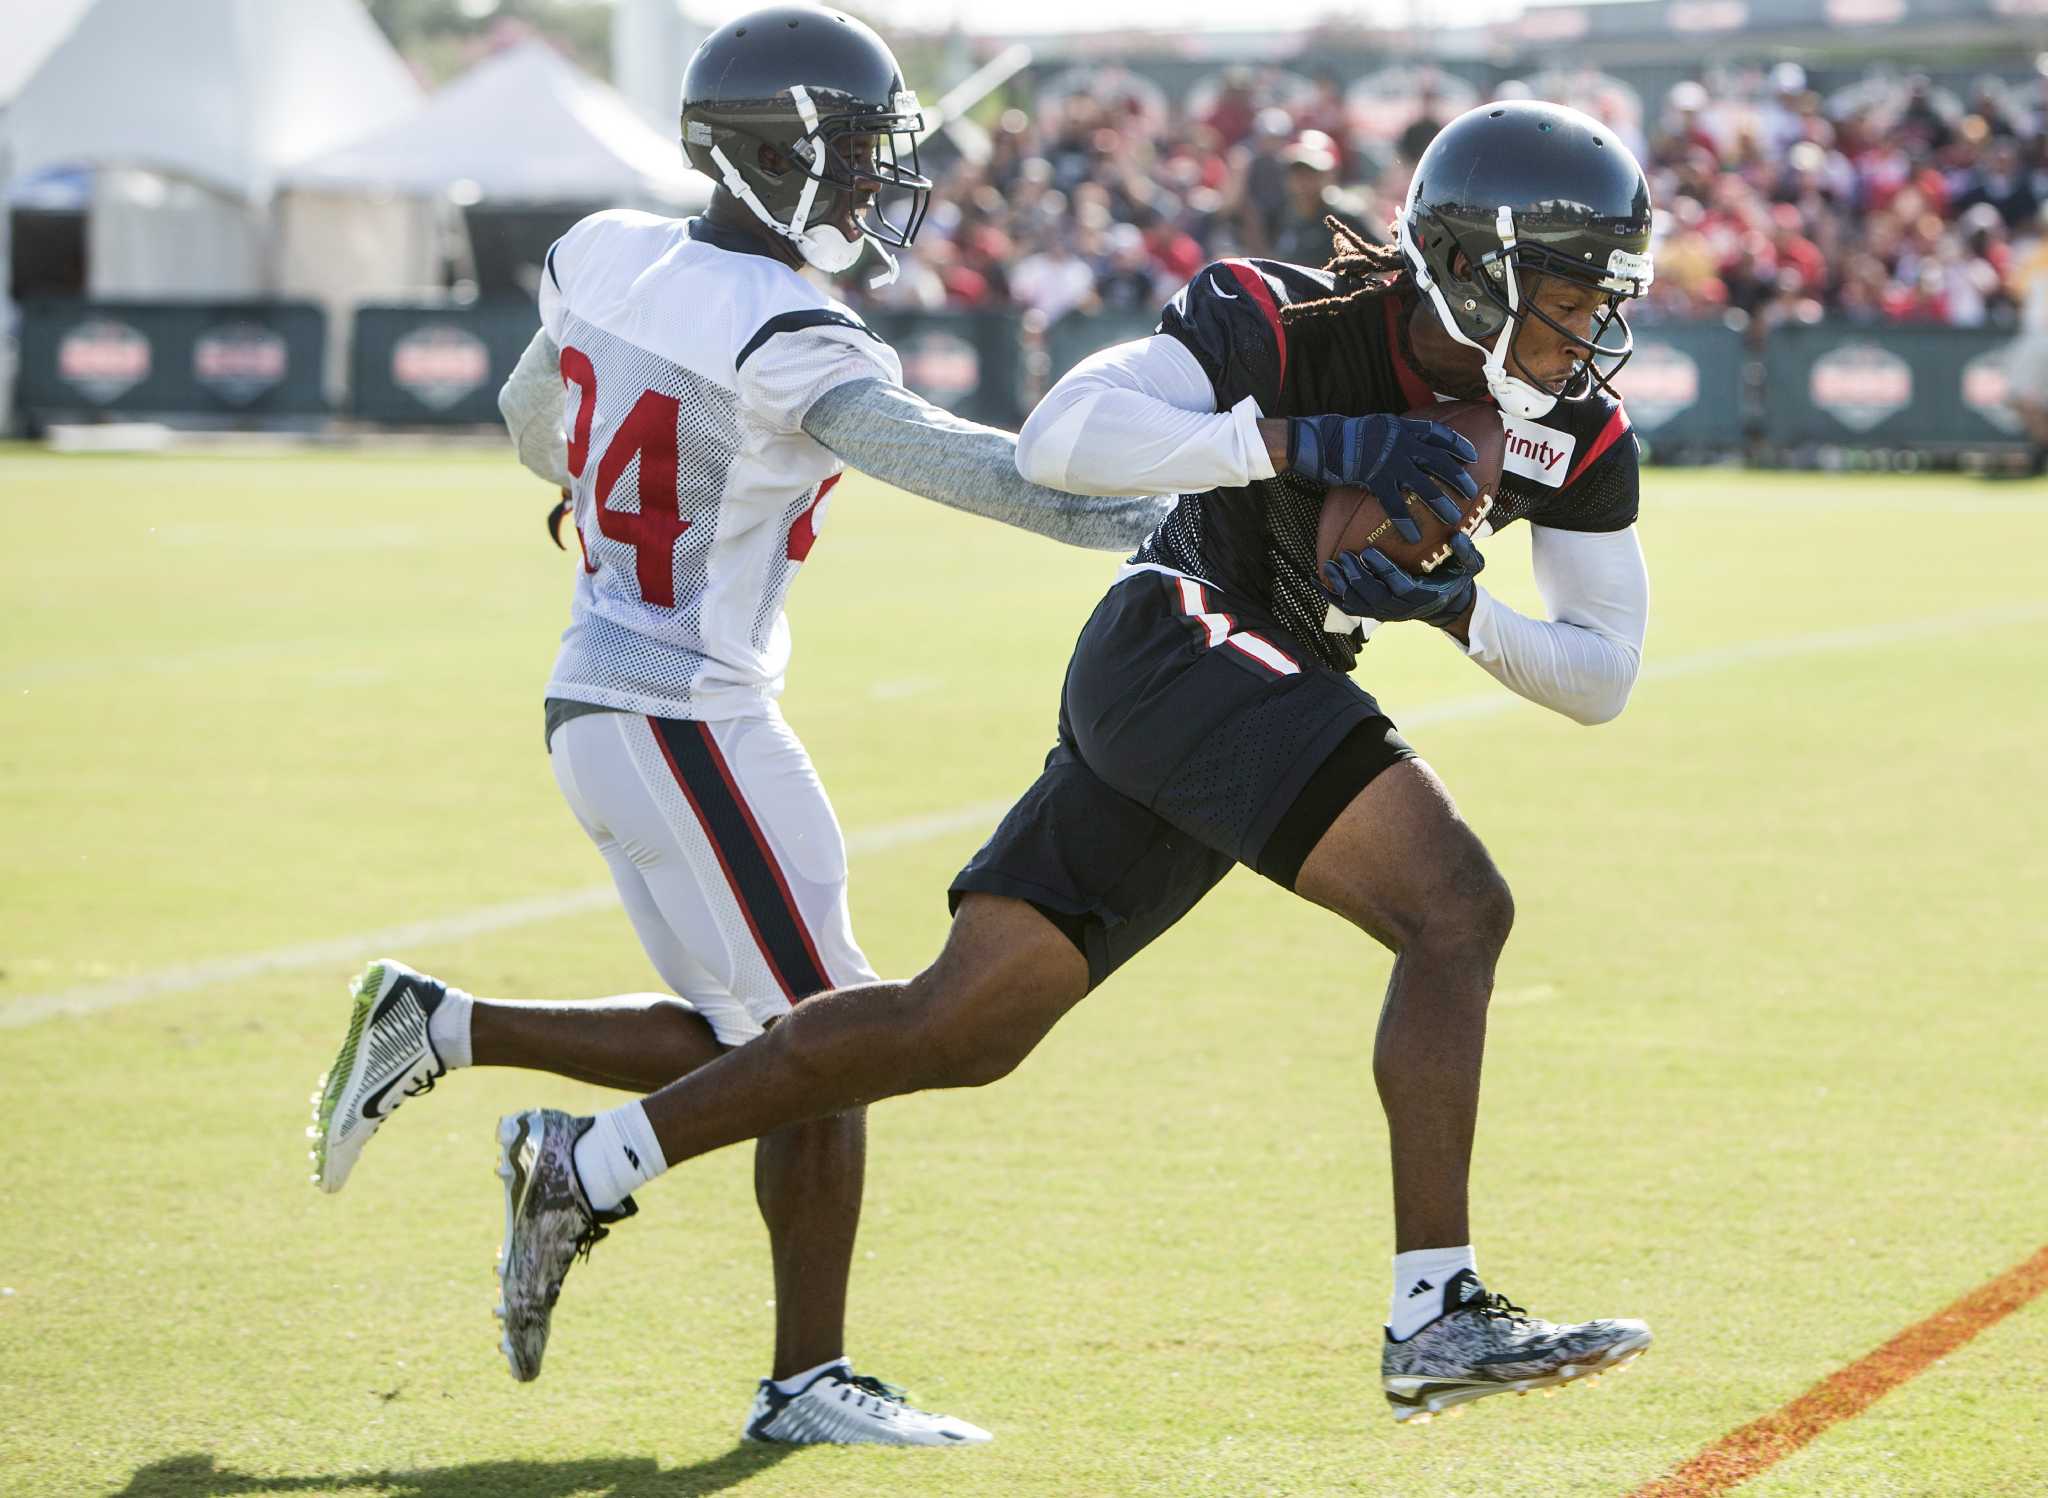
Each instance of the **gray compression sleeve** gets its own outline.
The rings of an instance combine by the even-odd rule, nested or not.
[[[804,432],[860,471],[922,497],[1077,546],[1114,551],[1131,551],[1166,517],[1176,501],[1172,496],[1085,497],[1033,484],[1018,474],[1014,434],[966,421],[928,403],[905,388],[880,380],[853,380],[829,389],[814,402],[801,422]]]

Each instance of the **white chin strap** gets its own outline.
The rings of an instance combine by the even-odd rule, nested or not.
[[[806,167],[807,181],[787,224],[777,220],[718,146],[712,146],[709,153],[719,169],[723,185],[755,214],[761,222],[796,247],[806,263],[830,276],[850,270],[871,243],[886,263],[886,270],[869,279],[871,289],[891,284],[899,273],[898,263],[881,243],[864,233],[850,241],[836,224],[808,225],[809,214],[823,178],[825,154],[821,144]],[[816,138],[818,114],[805,86],[797,85],[789,89],[808,138]]]
[[[1484,375],[1489,394],[1503,411],[1522,419],[1536,419],[1551,413],[1559,397],[1508,372],[1505,363],[1516,330],[1520,291],[1512,253],[1516,240],[1512,210],[1504,205],[1497,209],[1496,230],[1502,245],[1505,292],[1510,315],[1490,346],[1465,335],[1409,232],[1412,201],[1397,225],[1397,240],[1418,286],[1428,294],[1444,329],[1455,341],[1485,354]]]

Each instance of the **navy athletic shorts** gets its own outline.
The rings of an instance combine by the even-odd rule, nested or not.
[[[1413,754],[1373,699],[1345,675],[1306,658],[1265,611],[1198,580],[1159,570],[1140,570],[1116,582],[1099,604],[1077,640],[1062,695],[1059,736],[1042,773],[951,885],[952,905],[972,891],[1030,901],[1074,941],[1088,959],[1092,987],[1175,923],[1238,862],[1291,889],[1305,858],[1343,809],[1383,769]]]

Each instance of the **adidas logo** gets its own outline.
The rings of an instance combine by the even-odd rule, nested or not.
[[[1481,1284],[1475,1277],[1466,1281],[1461,1290],[1460,1299],[1460,1304],[1484,1298],[1485,1293]]]
[[[1425,1278],[1419,1281],[1409,1293],[1409,1299],[1432,1290],[1436,1287]]]
[[[642,1169],[640,1159],[635,1151],[629,1146],[622,1146],[624,1152],[635,1171]]]

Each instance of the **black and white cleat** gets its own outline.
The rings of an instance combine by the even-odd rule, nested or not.
[[[1500,1295],[1487,1293],[1470,1270],[1460,1272],[1444,1285],[1444,1313],[1404,1341],[1384,1341],[1381,1385],[1397,1422],[1423,1424],[1438,1415],[1458,1416],[1464,1404],[1493,1394],[1542,1392],[1554,1394],[1573,1382],[1597,1384],[1602,1374],[1625,1367],[1646,1349],[1652,1337],[1644,1321],[1629,1319],[1607,1319],[1563,1325],[1532,1317]]]

